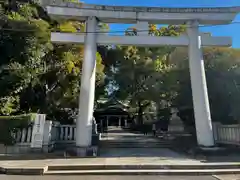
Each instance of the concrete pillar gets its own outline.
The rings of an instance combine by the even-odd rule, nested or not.
[[[100,131],[102,134],[103,130],[103,119],[100,119]]]
[[[46,114],[36,114],[36,115],[33,126],[32,132],[31,145],[30,145],[32,149],[38,151],[42,149],[43,145],[44,128],[46,118]],[[21,138],[21,134],[20,136],[17,137]],[[19,139],[18,141],[20,141]]]
[[[44,127],[43,142],[43,150],[44,152],[48,152],[52,150],[52,143],[51,145],[52,141],[51,143],[52,136],[51,138],[52,134],[52,130],[53,122],[51,121],[45,121]]]
[[[124,126],[127,127],[127,119],[124,119]]]
[[[107,115],[106,124],[107,127],[106,127],[108,130],[108,119],[109,119]]]
[[[188,22],[188,26],[187,31],[189,39],[189,52],[188,50],[189,56],[189,64],[190,70],[191,82],[193,101],[195,121],[196,126],[196,130],[198,145],[207,147],[214,146],[214,143],[212,127],[210,110],[208,96],[208,95],[205,72],[204,63],[201,47],[201,36],[199,36],[199,32],[198,23],[197,21],[190,21],[192,22]]]
[[[92,33],[87,33],[85,37],[84,52],[84,56],[82,68],[81,85],[79,104],[79,113],[78,118],[76,124],[76,146],[79,147],[88,147],[91,145],[92,127],[93,109],[94,105],[95,87],[95,82],[96,60],[96,53],[97,49],[96,38],[96,33],[93,33],[96,31],[97,21],[95,17],[88,17],[87,21],[86,22],[86,32],[90,32]]]
[[[137,33],[138,36],[148,36],[149,23],[146,21],[138,21],[136,25]]]
[[[119,121],[119,127],[121,127],[121,117],[118,117]]]

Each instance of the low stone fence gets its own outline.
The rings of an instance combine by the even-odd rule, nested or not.
[[[2,147],[0,149],[2,149],[0,153],[11,154],[22,154],[31,152],[32,150],[36,150],[44,152],[50,152],[54,150],[55,149],[64,149],[65,147],[69,147],[70,145],[74,145],[75,143],[76,126],[74,125],[61,125],[60,123],[48,120],[47,119],[44,123],[43,133],[40,136],[40,147],[36,148],[32,146],[34,138],[33,139],[34,134],[33,127],[34,125],[27,128],[21,129],[16,133],[12,136],[14,136],[16,140],[16,144],[12,146],[8,146]]]
[[[33,128],[31,125],[30,127],[22,129],[18,131],[13,135],[17,143],[21,144],[22,143],[31,143],[32,134]]]
[[[54,147],[59,138],[59,132],[58,130],[59,124],[49,120],[45,120],[46,115],[44,114],[37,114],[35,119],[32,125],[26,128],[20,129],[15,133],[13,133],[13,136],[15,140],[16,141],[14,145],[10,145],[6,146],[2,144],[0,144],[0,154],[24,154],[37,151],[43,152],[47,152],[51,151]]]
[[[24,128],[19,130],[14,134],[13,135],[16,141],[15,145],[9,146],[3,146],[5,145],[0,146],[0,154],[24,154],[29,153],[33,151],[50,152],[54,150],[55,149],[63,149],[70,146],[75,144],[76,129],[76,125],[62,125],[58,122],[56,122],[49,120],[43,120],[43,124],[39,125],[40,123],[36,124],[36,123],[31,126],[27,128]],[[34,131],[34,126],[39,126],[38,128],[42,131],[38,134],[36,134],[36,128]]]
[[[16,142],[17,143],[12,146],[7,146],[1,145],[0,149],[0,153],[3,154],[12,154],[27,153],[29,152],[31,148],[30,148],[32,136],[33,127],[31,125],[30,127],[18,130],[13,136]]]
[[[214,138],[216,143],[219,144],[225,144],[236,145],[240,145],[240,126],[239,124],[227,125],[223,125],[219,123],[213,123]]]
[[[76,127],[75,125],[59,125],[60,136],[59,141],[75,141]]]
[[[58,139],[58,131],[57,129],[59,125],[51,121],[47,120],[44,119],[43,127],[39,127],[37,128],[41,129],[39,134],[36,133],[36,126],[38,126],[38,124],[34,123],[30,126],[26,128],[20,129],[15,133],[14,132],[13,136],[16,142],[14,145],[10,145],[6,146],[2,145],[0,147],[0,154],[24,154],[29,153],[33,151],[40,151],[47,152],[51,151],[54,147],[55,143]],[[37,143],[37,146],[33,145]],[[36,143],[32,143],[35,141]],[[34,128],[35,125],[35,130]]]
[[[58,135],[57,139],[55,141],[56,149],[62,149],[66,148],[70,146],[73,146],[75,144],[76,136],[75,138],[76,134],[76,126],[74,125],[58,125],[57,129],[59,134]]]

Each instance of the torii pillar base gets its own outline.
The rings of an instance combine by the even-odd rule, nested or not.
[[[64,156],[67,157],[97,157],[98,155],[98,147],[96,146],[83,147],[79,147],[75,146],[75,147],[70,148],[66,150]]]

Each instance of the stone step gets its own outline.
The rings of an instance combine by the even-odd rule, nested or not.
[[[134,148],[135,147],[157,147],[155,148],[160,147],[172,147],[172,144],[169,142],[164,141],[166,142],[113,142],[103,141],[101,142],[100,143],[100,147],[130,147]]]
[[[141,144],[137,145],[136,144],[134,145],[135,144],[132,145],[128,144],[130,145],[122,144],[109,144],[105,145],[100,145],[100,147],[109,148],[169,148],[173,146],[168,144],[154,145],[145,145],[147,144],[143,145],[139,145]]]
[[[49,165],[48,167],[48,171],[75,171],[80,170],[78,171],[93,170],[99,171],[102,170],[151,170],[200,170],[198,169],[205,170],[215,170],[220,169],[220,170],[224,169],[227,170],[232,169],[236,169],[240,170],[240,165],[239,163],[233,164],[227,164],[229,163],[223,164],[214,163],[212,164],[95,164],[77,165],[79,164],[73,165],[68,165],[70,164],[64,165]]]
[[[240,169],[210,169],[212,170],[206,169],[197,169],[189,170],[177,169],[171,170],[173,169],[168,170],[160,169],[141,169],[135,170],[130,169],[126,170],[78,170],[58,171],[48,171],[43,174],[46,175],[93,175],[210,175],[229,174],[234,174],[232,173],[238,174],[240,173]]]
[[[103,141],[99,143],[103,144],[171,144],[171,142],[115,142],[114,142]]]
[[[1,167],[1,174],[18,175],[54,175],[58,174],[67,175],[74,175],[78,174],[87,175],[143,175],[156,175],[160,174],[165,175],[196,175],[229,174],[240,174],[240,163],[222,163],[200,164],[191,164],[193,163],[187,164],[155,164],[149,165],[151,164],[140,164],[136,165],[136,164],[125,165],[117,164],[119,165],[109,164],[97,164],[99,165],[93,164],[77,164],[73,165],[63,163],[65,164],[47,165],[42,165],[38,167],[29,167],[23,166],[25,167],[19,166],[15,167],[9,166],[11,167]]]
[[[172,143],[101,143],[99,144],[106,145],[168,145]]]
[[[172,143],[169,141],[158,141],[154,142],[144,141],[133,141],[135,142],[131,141],[109,141],[105,140],[107,141],[100,141],[100,143],[110,143],[115,144],[113,143],[121,144],[119,143],[124,144],[159,144]]]
[[[137,141],[132,142],[134,141],[101,141],[99,142],[112,143],[118,143],[133,144],[144,144],[142,143],[155,144],[165,143],[169,143],[172,141],[158,141],[154,142],[144,141],[141,142]]]

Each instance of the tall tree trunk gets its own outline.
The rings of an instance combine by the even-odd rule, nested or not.
[[[9,5],[9,10],[11,10],[16,11],[17,9],[17,7],[16,0],[10,0],[8,1]]]

